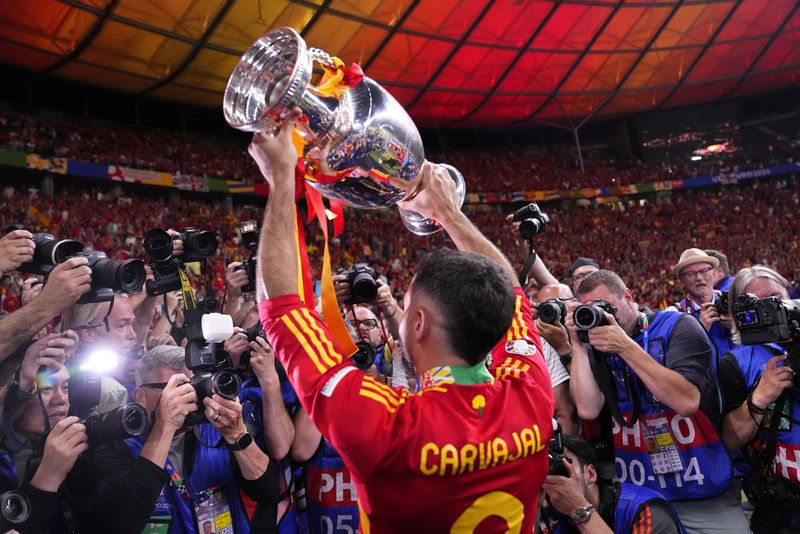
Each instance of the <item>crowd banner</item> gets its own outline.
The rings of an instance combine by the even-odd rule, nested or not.
[[[136,183],[145,185],[149,185],[169,187],[173,187],[173,175],[169,173],[156,171],[135,169],[127,167],[117,166],[108,166],[108,179],[115,181],[122,181],[130,183]]]
[[[229,180],[178,173],[174,175],[170,173],[79,161],[58,157],[0,149],[0,166],[27,168],[55,173],[174,188],[187,191],[210,192],[267,196],[269,187],[264,183],[250,183],[239,180]],[[468,192],[465,197],[465,204],[486,204],[520,202],[542,202],[566,199],[588,199],[613,196],[623,196],[722,185],[731,185],[793,173],[800,173],[800,164],[792,162],[769,167],[680,179],[657,181],[611,187],[594,188],[590,187],[572,190],[539,190]]]

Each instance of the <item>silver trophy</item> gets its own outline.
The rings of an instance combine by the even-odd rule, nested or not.
[[[338,97],[322,97],[311,84],[313,61],[332,66],[331,56],[319,49],[308,48],[297,32],[289,27],[282,27],[266,33],[247,50],[229,79],[225,92],[223,109],[226,121],[233,127],[243,131],[266,132],[276,130],[286,113],[298,106],[305,116],[297,124],[298,131],[308,144],[304,156],[305,162],[328,179],[308,182],[321,194],[353,207],[370,209],[389,206],[414,195],[418,189],[424,156],[424,151],[419,133],[410,117],[394,98],[375,81],[365,76],[358,84],[341,92]],[[415,212],[399,209],[404,225],[416,235],[428,235],[440,230],[439,225]],[[463,204],[466,189],[463,177],[453,166],[445,165],[456,186],[459,204]]]

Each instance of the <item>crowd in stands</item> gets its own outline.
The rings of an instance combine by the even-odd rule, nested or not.
[[[145,132],[133,127],[103,122],[2,112],[0,116],[0,148],[64,157],[91,162],[207,177],[251,181],[258,177],[258,170],[240,143],[149,129]],[[426,157],[432,161],[453,164],[456,168],[468,170],[468,190],[474,192],[539,190],[611,187],[763,167],[793,157],[783,152],[761,152],[768,157],[757,157],[748,153],[740,153],[710,162],[654,165],[634,159],[622,159],[603,149],[583,151],[583,173],[573,147],[431,151]]]
[[[536,249],[551,270],[559,276],[574,259],[589,252],[603,264],[613,266],[628,282],[641,302],[657,308],[675,300],[676,281],[667,273],[683,249],[689,245],[724,250],[733,268],[759,263],[773,265],[792,280],[800,280],[800,220],[795,216],[800,206],[800,182],[793,180],[775,180],[739,187],[674,193],[669,197],[594,207],[565,206],[546,208],[552,221],[547,231],[536,239]],[[0,214],[0,226],[19,223],[32,230],[51,232],[59,238],[73,238],[93,249],[104,251],[116,259],[145,258],[141,236],[146,229],[158,227],[180,230],[189,227],[214,230],[219,236],[221,250],[208,262],[209,284],[221,298],[224,288],[224,265],[250,255],[240,244],[238,229],[240,221],[261,220],[261,206],[241,204],[229,214],[222,203],[176,195],[169,200],[144,197],[118,190],[63,188],[52,198],[33,189],[24,191],[7,185],[3,193],[4,210]],[[395,296],[402,297],[413,275],[413,266],[429,250],[449,243],[441,233],[422,238],[405,231],[395,209],[372,210],[345,210],[345,231],[331,242],[333,268],[349,268],[354,262],[366,262],[388,278]],[[512,233],[499,209],[471,215],[478,227],[521,267],[527,250],[520,251],[518,236]],[[312,267],[320,269],[324,239],[314,221],[306,226]],[[757,234],[760,239],[742,239]]]

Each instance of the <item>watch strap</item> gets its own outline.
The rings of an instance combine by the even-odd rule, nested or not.
[[[589,520],[594,512],[596,512],[596,508],[592,505],[589,505],[584,507],[579,507],[571,517],[572,521],[577,525],[585,522]]]
[[[249,446],[253,441],[253,437],[248,431],[244,431],[234,442],[235,443],[230,443],[225,440],[226,447],[232,451],[239,451],[243,450]]]

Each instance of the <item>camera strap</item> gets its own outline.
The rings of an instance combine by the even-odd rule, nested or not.
[[[783,414],[783,409],[787,399],[786,391],[784,390],[774,404],[770,419],[770,425],[768,431],[768,435],[766,443],[760,454],[757,469],[762,474],[767,475],[763,471],[768,470],[776,453],[777,437],[779,430],[780,421]]]
[[[590,367],[599,389],[603,394],[612,416],[616,420],[619,425],[630,428],[638,421],[641,410],[639,395],[635,395],[631,386],[632,380],[628,367],[624,365],[624,381],[627,393],[632,406],[632,412],[630,420],[626,420],[619,408],[615,383],[607,363],[608,356],[598,357],[595,349],[587,344]]]
[[[529,274],[535,262],[537,257],[537,253],[534,249],[532,240],[528,240],[529,246],[529,255],[525,262],[522,270],[519,276],[519,283],[523,289],[527,288]]]

